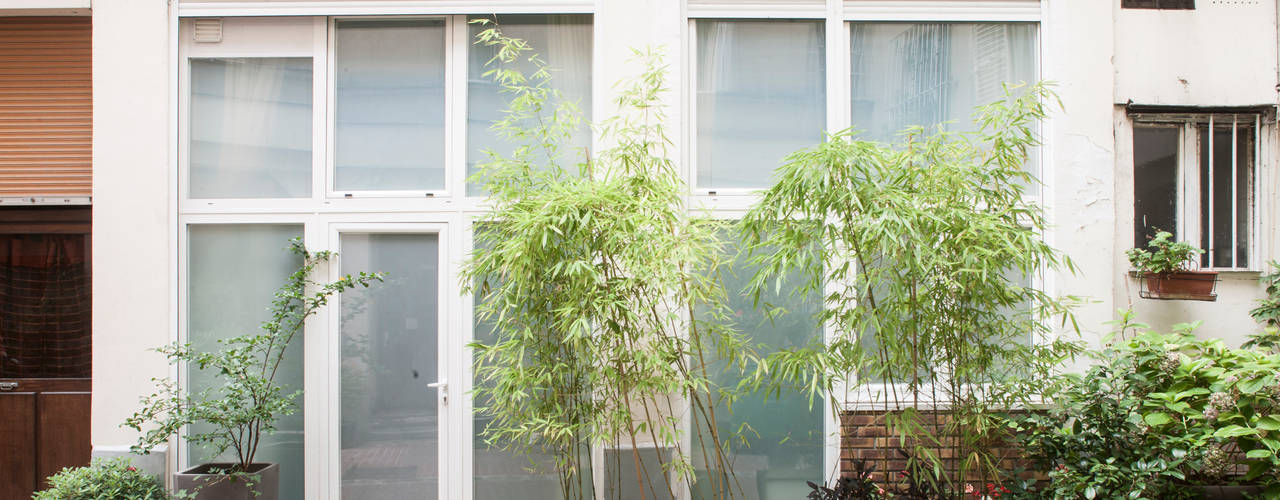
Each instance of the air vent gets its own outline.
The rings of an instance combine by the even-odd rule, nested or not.
[[[193,40],[198,43],[220,43],[222,40],[222,19],[197,19],[194,21]]]

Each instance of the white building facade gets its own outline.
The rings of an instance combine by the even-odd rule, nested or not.
[[[475,335],[471,297],[460,294],[459,267],[471,248],[472,219],[483,212],[483,194],[466,182],[481,148],[494,144],[485,129],[501,108],[500,97],[480,74],[489,54],[472,43],[471,18],[496,15],[509,34],[529,39],[556,70],[557,86],[598,120],[613,111],[614,83],[638,72],[631,48],[661,47],[670,66],[668,111],[676,161],[689,181],[691,205],[728,220],[742,215],[784,153],[818,143],[824,133],[854,126],[881,140],[904,126],[966,119],[973,106],[999,97],[1002,82],[1054,80],[1064,108],[1046,121],[1036,167],[1044,185],[1030,194],[1048,207],[1055,229],[1045,237],[1075,260],[1080,273],[1041,276],[1050,291],[1092,298],[1076,312],[1086,339],[1095,342],[1119,309],[1132,308],[1156,327],[1200,319],[1201,333],[1237,344],[1258,328],[1246,313],[1262,293],[1256,279],[1278,251],[1276,202],[1277,3],[1197,0],[1193,9],[1127,8],[1118,0],[417,0],[195,1],[102,0],[93,4],[93,444],[102,449],[131,444],[137,437],[119,425],[153,389],[151,378],[173,376],[194,388],[205,381],[169,365],[152,348],[177,340],[204,343],[255,328],[279,281],[295,264],[282,249],[290,237],[302,237],[310,249],[340,252],[326,273],[389,270],[388,292],[362,295],[359,309],[334,306],[309,324],[286,369],[286,381],[305,391],[300,412],[285,419],[261,458],[282,463],[285,498],[432,498],[474,500],[545,495],[546,479],[478,442],[471,412],[468,343]],[[1216,302],[1141,300],[1124,255],[1146,227],[1174,230],[1182,240],[1214,242],[1205,266],[1222,270]],[[759,498],[800,498],[796,484],[831,476],[838,466],[837,416],[800,414],[778,424],[777,436],[808,432],[805,446],[771,451],[752,466]],[[175,470],[205,458],[181,444],[167,458]],[[785,335],[823,335],[817,326]],[[596,141],[585,131],[577,141],[586,148]]]

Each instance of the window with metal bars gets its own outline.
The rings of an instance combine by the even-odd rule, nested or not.
[[[1122,0],[1121,4],[1121,8],[1138,9],[1186,10],[1191,10],[1195,9],[1195,0]]]
[[[1175,115],[1136,115],[1133,129],[1134,189],[1134,246],[1143,246],[1158,230],[1169,231],[1180,241],[1193,242],[1205,251],[1198,263],[1202,268],[1246,270],[1257,266],[1255,252],[1257,181],[1257,164],[1263,116],[1255,113],[1236,114]]]

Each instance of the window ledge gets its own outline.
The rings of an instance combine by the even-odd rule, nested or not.
[[[1239,281],[1246,280],[1256,280],[1260,278],[1263,273],[1259,270],[1245,269],[1198,269],[1204,271],[1213,271],[1217,272],[1220,279],[1223,280]],[[1137,279],[1139,275],[1138,271],[1130,270],[1126,274],[1131,278]]]

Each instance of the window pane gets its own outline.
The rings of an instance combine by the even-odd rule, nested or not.
[[[260,332],[260,323],[270,319],[268,310],[275,292],[302,263],[298,257],[287,250],[290,238],[302,236],[302,225],[238,224],[220,225],[191,225],[189,236],[188,339],[195,349],[212,353],[223,348],[216,340]],[[283,500],[301,500],[303,496],[304,452],[302,399],[298,398],[296,413],[277,419],[277,432],[263,438],[255,461],[279,463],[281,471],[280,495]],[[285,394],[303,388],[303,335],[292,338],[277,378]],[[226,381],[213,373],[189,366],[188,377],[190,391],[199,391]],[[210,450],[188,444],[187,466],[208,462]],[[220,459],[224,461],[232,459],[233,453],[227,452]]]
[[[444,22],[435,20],[345,20],[336,22],[335,41],[335,190],[444,190],[445,42]]]
[[[341,298],[342,315],[341,330],[341,445],[342,497],[365,499],[438,498],[438,424],[437,389],[426,386],[440,379],[438,360],[438,236],[434,234],[342,234],[340,259],[342,273],[387,272],[386,282],[344,293]]]
[[[236,59],[191,59],[190,150],[190,197],[195,198],[282,198],[309,197],[311,192],[312,138],[312,61],[308,58],[240,58]]]
[[[697,186],[703,188],[761,188],[770,185],[774,171],[789,153],[819,144],[825,126],[825,39],[822,21],[767,20],[735,21],[699,20],[697,26]]]
[[[584,152],[591,144],[590,126],[585,122],[591,118],[592,21],[591,15],[497,15],[497,21],[505,35],[525,40],[552,70],[551,86],[559,91],[564,99],[577,103],[583,115],[584,123],[559,153],[563,163],[570,166],[585,157]],[[485,150],[490,150],[505,156],[515,148],[489,129],[495,121],[502,119],[511,95],[502,92],[500,87],[483,74],[493,67],[485,65],[496,55],[497,48],[471,44],[468,49],[467,176],[471,177],[477,170],[477,165],[488,160]],[[484,196],[482,184],[468,182],[467,196]],[[532,74],[532,66],[526,63],[515,66],[527,75]],[[471,25],[471,39],[486,26]]]
[[[611,500],[677,500],[672,496],[671,479],[675,476],[664,470],[664,464],[671,464],[673,459],[672,448],[651,446],[642,444],[638,448],[605,446],[603,456],[605,473],[603,498]],[[753,498],[749,496],[735,496],[729,498]]]
[[[950,130],[967,131],[977,128],[971,119],[975,106],[992,102],[1004,95],[1002,83],[1031,82],[1037,81],[1036,60],[1036,25],[1032,23],[851,23],[851,42],[852,124],[868,139],[890,143],[903,128],[916,125],[930,128],[943,122],[955,121]]]
[[[89,237],[84,234],[0,234],[0,378],[91,378],[91,333],[90,258]]]
[[[475,500],[504,500],[514,498],[533,500],[557,500],[574,496],[578,490],[569,495],[564,494],[556,467],[556,458],[551,452],[538,449],[514,451],[486,443],[484,433],[492,417],[476,413],[473,417],[473,465],[474,469],[473,486]],[[593,472],[591,468],[590,445],[584,443],[579,463],[587,466],[578,471],[579,483],[574,486],[584,492],[592,492]],[[497,338],[492,321],[482,321],[477,312],[474,325],[474,337],[477,342],[491,345]],[[487,407],[489,399],[475,395],[474,408]],[[478,292],[472,299],[477,311],[482,303],[483,298]],[[500,284],[490,282],[490,287],[495,290]],[[484,227],[476,227],[476,233],[484,232]]]
[[[1178,190],[1178,170],[1177,165],[1179,138],[1182,128],[1173,126],[1146,126],[1136,125],[1133,130],[1134,180],[1134,247],[1145,248],[1149,239],[1160,230],[1171,232],[1177,239]]]
[[[1228,117],[1225,126],[1221,120],[1215,122],[1212,151],[1213,165],[1209,165],[1210,149],[1207,124],[1196,127],[1200,145],[1200,159],[1201,248],[1208,250],[1212,247],[1212,261],[1208,251],[1201,257],[1201,264],[1214,267],[1247,267],[1253,197],[1253,180],[1254,132],[1251,116],[1247,125],[1242,124],[1236,129],[1233,149],[1233,128]],[[1232,161],[1233,153],[1236,159],[1234,178]],[[1234,200],[1236,218],[1232,220]],[[1236,259],[1233,265],[1232,258],[1233,251]],[[1210,201],[1210,191],[1214,197]],[[1235,229],[1233,241],[1233,221]]]
[[[714,483],[740,486],[746,498],[776,500],[805,498],[810,491],[805,481],[822,483],[825,441],[823,418],[825,405],[820,397],[811,408],[807,397],[799,391],[784,391],[776,396],[763,394],[747,395],[734,402],[731,413],[721,401],[714,410],[722,447],[730,449],[728,460],[734,464],[732,477],[722,471],[707,472],[703,452],[714,453],[709,429],[704,425],[695,425],[690,454],[698,470],[693,489],[695,499],[715,499]],[[788,313],[771,321],[756,308],[753,300],[745,291],[754,272],[745,259],[737,259],[733,274],[724,278],[730,306],[737,328],[749,337],[752,344],[764,344],[779,349],[802,347],[822,339],[822,327],[815,317],[823,302],[820,293],[796,294],[786,290],[780,294],[768,293],[761,297],[761,302],[784,308]],[[725,370],[724,362],[712,356],[708,370],[714,383],[722,387],[734,387],[742,377],[735,371]],[[720,474],[727,483],[711,480],[709,474]],[[745,438],[748,444],[726,437],[736,435]],[[797,275],[788,277],[788,282],[797,283],[802,278]],[[751,430],[739,432],[748,424]]]

